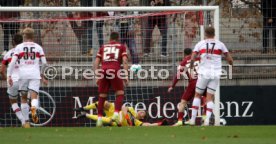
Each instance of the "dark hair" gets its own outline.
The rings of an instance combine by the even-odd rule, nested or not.
[[[207,38],[211,38],[215,36],[215,29],[212,27],[209,27],[205,28],[205,35]]]
[[[23,41],[23,36],[20,34],[15,34],[13,37],[13,38],[12,42],[14,46],[15,46],[22,43]]]
[[[117,32],[112,32],[110,35],[110,40],[118,41],[119,39],[119,33]]]
[[[192,53],[192,49],[190,48],[185,48],[184,51],[185,56],[186,55],[190,55]]]

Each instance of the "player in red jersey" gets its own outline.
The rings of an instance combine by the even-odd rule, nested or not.
[[[102,126],[103,107],[110,87],[111,85],[116,95],[115,106],[115,110],[112,118],[115,122],[119,120],[119,114],[118,114],[121,110],[122,105],[124,97],[124,82],[126,86],[128,83],[128,77],[127,73],[128,69],[128,59],[127,55],[126,48],[123,44],[119,43],[119,34],[116,32],[112,32],[110,36],[110,42],[106,44],[103,45],[99,50],[94,65],[94,69],[98,78],[99,75],[100,77],[97,81],[99,94],[98,105],[98,115],[97,126]],[[121,64],[123,64],[124,74],[119,72],[123,72],[121,70]],[[99,67],[100,63],[102,65],[100,70]]]
[[[180,64],[177,69],[177,74],[174,79],[173,82],[172,86],[169,87],[168,92],[171,92],[180,78],[180,74],[184,74],[185,79],[189,79],[189,83],[185,91],[182,96],[181,101],[179,104],[178,109],[178,122],[173,125],[176,126],[181,126],[184,114],[184,109],[187,104],[188,101],[192,100],[193,97],[195,93],[196,84],[197,80],[197,71],[196,73],[197,67],[195,67],[192,69],[188,69],[190,64],[192,49],[188,48],[185,48],[184,51],[184,58]],[[195,62],[195,66],[196,66],[196,63],[199,63],[199,59],[198,58]]]

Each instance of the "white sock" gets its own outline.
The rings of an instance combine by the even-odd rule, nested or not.
[[[16,103],[12,104],[12,108],[16,115],[19,120],[21,121],[22,125],[25,124],[25,120],[21,110],[18,105],[19,104]]]
[[[117,116],[118,116],[118,112],[114,112],[114,115]]]
[[[198,109],[200,106],[201,102],[200,98],[196,98],[196,96],[193,101],[192,108],[193,106],[192,110],[192,114],[191,121],[195,121],[197,114]]]
[[[102,119],[102,117],[98,117],[98,121],[101,121]]]
[[[32,99],[31,104],[31,106],[36,108],[37,110],[38,106],[38,99]]]
[[[25,121],[29,121],[29,105],[26,103],[21,103],[21,109],[23,116],[25,120]]]
[[[212,114],[214,105],[213,101],[209,101],[208,103],[207,101],[207,105],[206,116],[206,121],[205,119],[207,125],[207,122],[209,126],[209,121]]]

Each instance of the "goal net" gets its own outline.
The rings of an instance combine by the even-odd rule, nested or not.
[[[219,39],[219,8],[215,6],[173,6],[171,7],[15,7],[0,7],[0,12],[20,12],[20,17],[6,18],[1,18],[0,23],[10,24],[9,28],[2,25],[2,31],[6,30],[19,32],[26,27],[32,27],[35,31],[35,41],[43,47],[49,66],[45,73],[49,80],[49,85],[41,85],[40,102],[40,108],[39,113],[41,125],[52,126],[92,126],[96,122],[86,119],[76,120],[77,113],[73,111],[73,108],[78,108],[97,101],[98,95],[96,83],[92,73],[92,65],[100,45],[107,43],[111,32],[116,31],[120,33],[120,41],[126,45],[128,53],[130,66],[133,64],[140,64],[143,68],[136,74],[131,75],[130,79],[130,83],[125,90],[125,104],[133,107],[137,110],[147,110],[148,116],[145,121],[152,122],[156,122],[161,119],[165,118],[169,119],[172,123],[177,120],[177,105],[188,81],[183,78],[178,82],[177,86],[171,94],[166,91],[171,84],[179,63],[183,58],[185,48],[193,48],[196,43],[203,38],[203,34],[204,26],[213,25],[216,30],[216,38]],[[0,118],[0,126],[13,126],[20,125],[11,108],[8,99],[8,95],[1,101]],[[8,47],[12,48],[11,38],[8,39],[4,38],[4,33],[0,34],[0,45],[4,45],[8,40]],[[215,116],[219,116],[219,87],[215,99],[216,106]],[[1,80],[0,94],[4,97],[6,94],[6,82]],[[108,95],[108,101],[112,102],[115,100],[114,91],[112,89]],[[97,110],[92,110],[88,112],[95,115]]]

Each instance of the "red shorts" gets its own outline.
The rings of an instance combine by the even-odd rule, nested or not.
[[[120,79],[116,74],[115,77],[112,79],[106,77],[108,76],[105,76],[101,79],[99,80],[98,87],[98,92],[101,93],[108,93],[110,87],[112,86],[113,90],[115,91],[124,90],[124,86],[123,79]]]
[[[181,99],[185,100],[186,101],[190,101],[194,98],[196,86],[197,80],[193,80],[189,81],[189,83],[186,89],[183,94]],[[203,96],[205,97],[206,96],[207,88],[202,95]]]
[[[186,89],[183,94],[181,99],[186,100],[184,101],[188,101],[192,100],[195,94],[195,91],[197,80],[191,80],[190,82],[189,80],[188,87],[187,85]]]

